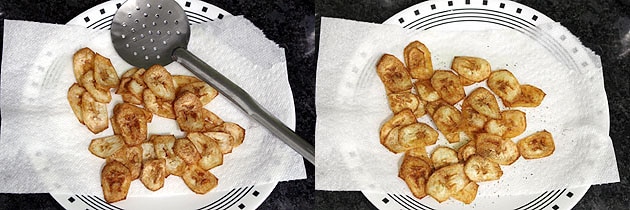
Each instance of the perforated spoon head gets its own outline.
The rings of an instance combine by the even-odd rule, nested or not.
[[[114,16],[111,28],[111,36],[114,47],[117,52],[125,61],[134,66],[138,67],[147,68],[155,64],[159,64],[165,66],[173,61],[172,56],[173,51],[178,48],[186,48],[190,37],[190,29],[187,17],[182,7],[176,2],[172,0],[128,0],[122,4]]]

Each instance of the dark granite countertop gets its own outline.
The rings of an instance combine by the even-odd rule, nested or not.
[[[630,174],[630,125],[630,66],[630,1],[624,0],[586,0],[582,1],[562,0],[553,1],[549,0],[518,0],[517,2],[533,8],[559,22],[566,27],[583,42],[585,46],[595,51],[601,58],[603,66],[605,85],[610,113],[610,136],[613,140],[621,182],[592,187],[573,209],[630,209],[630,184],[628,178]],[[398,12],[420,2],[416,0],[381,1],[367,0],[315,0],[316,17],[332,17],[349,19],[368,22],[381,23]],[[337,192],[315,191],[315,201],[318,209],[372,209],[376,208],[359,192]]]
[[[315,119],[314,96],[316,61],[314,3],[310,1],[270,0],[257,1],[235,0],[208,0],[206,1],[235,15],[242,15],[251,21],[264,32],[266,36],[285,49],[287,61],[289,80],[293,92],[297,119],[296,132],[312,144],[314,143],[314,131]],[[0,31],[2,31],[2,19],[23,20],[51,23],[64,24],[77,15],[86,10],[103,2],[94,0],[63,0],[40,1],[2,0],[0,4]],[[312,208],[314,201],[313,191],[314,187],[314,166],[306,161],[307,179],[279,183],[271,194],[258,209],[307,209]],[[0,209],[63,209],[60,205],[48,194],[0,194]]]

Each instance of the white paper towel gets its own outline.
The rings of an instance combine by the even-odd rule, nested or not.
[[[91,139],[114,134],[110,128],[95,136],[76,120],[66,99],[67,90],[74,81],[71,62],[73,53],[83,47],[89,47],[96,52],[110,58],[119,75],[130,68],[116,53],[111,42],[109,31],[97,31],[75,26],[56,25],[21,21],[5,20],[0,96],[2,120],[0,142],[0,193],[61,193],[102,195],[100,183],[100,172],[105,161],[91,154],[87,149]],[[222,20],[191,26],[191,38],[188,49],[248,92],[261,104],[291,128],[295,125],[294,103],[287,77],[284,50],[265,37],[263,33],[250,22],[242,17],[226,17]],[[226,121],[235,122],[245,128],[246,132],[244,143],[225,156],[223,165],[211,170],[219,179],[219,185],[212,191],[219,191],[258,184],[306,178],[303,160],[300,156],[256,122],[250,119],[221,95],[205,106]],[[178,176],[169,176],[163,188],[156,192],[149,191],[137,180],[132,183],[128,197],[193,194]],[[149,134],[171,134],[183,136],[175,121],[155,116],[149,126]],[[177,62],[165,66],[173,74],[193,75]],[[113,98],[109,105],[110,117],[114,105],[122,101],[119,95],[112,94]]]
[[[564,27],[556,23],[540,27],[546,35],[562,33],[567,43],[572,42],[585,60],[581,65],[569,67],[532,38],[513,30],[465,31],[413,31],[394,26],[368,23],[324,17],[321,22],[320,45],[317,70],[316,99],[317,118],[316,129],[316,190],[364,191],[410,194],[406,185],[397,175],[402,155],[392,153],[379,143],[379,130],[384,121],[392,116],[387,100],[384,87],[376,73],[375,64],[384,53],[392,54],[403,60],[403,48],[412,41],[418,40],[426,44],[431,52],[435,69],[449,69],[453,57],[457,55],[479,56],[488,60],[493,69],[506,68],[513,72],[522,84],[533,84],[548,93],[541,105],[535,108],[518,108],[526,113],[528,129],[514,141],[541,130],[546,129],[553,134],[556,145],[555,153],[551,157],[535,160],[525,160],[521,158],[514,164],[502,167],[504,172],[500,180],[480,183],[478,196],[531,194],[568,187],[617,182],[619,178],[612,142],[609,136],[609,120],[607,103],[599,57],[584,47]],[[428,117],[424,116],[418,120],[435,127]],[[488,86],[484,83],[465,88],[468,93],[478,86]],[[448,145],[441,133],[437,144]],[[428,152],[432,152],[433,147],[426,148]]]

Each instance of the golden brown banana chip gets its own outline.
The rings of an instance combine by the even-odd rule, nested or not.
[[[73,70],[76,81],[80,83],[81,80],[80,80],[83,75],[87,72],[93,70],[94,65],[93,62],[95,54],[91,49],[86,47],[79,50],[73,55]]]
[[[173,148],[174,153],[178,156],[187,164],[195,164],[201,159],[201,155],[200,154],[193,143],[188,139],[186,138],[180,138],[175,141]]]
[[[129,69],[123,73],[120,77],[120,79],[125,78],[132,78],[132,77],[139,69],[135,67],[133,67]]]
[[[198,194],[204,194],[208,192],[218,185],[218,180],[213,174],[208,171],[203,169],[197,165],[191,164],[193,165],[187,165],[182,176],[182,178],[186,185],[194,192]]]
[[[465,99],[468,105],[472,108],[479,113],[489,117],[493,119],[497,119],[501,118],[500,111],[498,104],[494,95],[488,90],[486,88],[480,87],[471,92],[469,96]]]
[[[205,105],[209,103],[219,94],[217,90],[211,87],[211,86],[204,82],[195,82],[184,85],[185,86],[180,86],[178,94],[180,94],[185,91],[191,92],[192,93],[196,95],[201,101],[203,105]]]
[[[143,153],[142,148],[139,144],[138,146],[128,147],[123,147],[118,150],[113,154],[106,158],[107,161],[117,161],[125,165],[125,167],[129,169],[132,181],[133,180],[137,179],[140,175],[142,163],[142,159]]]
[[[403,179],[410,190],[412,192],[413,196],[419,199],[425,198],[427,194],[426,191],[426,187],[427,179],[429,178],[410,176],[406,176],[408,177],[401,178]]]
[[[131,76],[132,80],[126,83],[126,87],[125,87],[129,93],[133,95],[136,99],[141,101],[143,98],[143,92],[147,87],[143,79],[143,76],[146,71],[145,69],[141,68],[135,71]]]
[[[433,115],[437,109],[444,105],[449,105],[450,107],[450,104],[449,104],[443,100],[439,99],[437,100],[432,102],[428,102],[426,106],[425,105],[426,112],[430,115],[428,116],[433,116]]]
[[[176,94],[173,82],[173,79],[171,75],[163,66],[159,65],[152,65],[143,75],[144,82],[149,89],[157,96],[162,99],[169,101],[174,100]]]
[[[67,98],[72,110],[76,117],[78,121],[82,124],[84,124],[83,120],[81,104],[81,101],[82,95],[87,91],[77,83],[75,83],[68,89],[68,93]]]
[[[457,152],[458,160],[459,158],[460,162],[464,162],[468,160],[470,156],[476,154],[476,150],[475,143],[473,139],[470,140],[470,141],[460,147]]]
[[[466,56],[455,56],[452,62],[451,68],[457,72],[459,76],[476,83],[476,82],[480,82],[488,78],[491,72],[491,68],[489,62],[482,58]]]
[[[469,105],[467,100],[465,99],[463,103],[462,102],[461,113],[460,129],[465,132],[470,133],[475,133],[483,130],[484,126],[488,120],[488,117],[476,111]]]
[[[431,79],[431,83],[433,88],[437,91],[441,99],[452,105],[460,101],[465,97],[465,93],[460,81],[459,77],[451,71],[442,70],[438,70],[434,72],[434,73]]]
[[[406,148],[411,148],[422,147],[435,144],[438,138],[438,132],[428,125],[424,123],[417,122],[408,125],[402,126],[399,131],[399,135],[398,140],[401,145]]]
[[[96,101],[89,92],[82,93],[81,102],[81,109],[82,117],[83,121],[86,126],[92,133],[96,134],[101,132],[109,127],[108,118],[107,104]]]
[[[444,105],[439,107],[432,116],[432,118],[437,127],[445,136],[450,143],[460,142],[459,125],[461,118],[461,112],[454,107],[450,105]]]
[[[453,149],[448,147],[441,146],[441,147],[436,148],[431,155],[431,160],[435,169],[438,169],[445,166],[457,163],[459,162],[459,160],[457,156],[457,152]]]
[[[544,130],[535,133],[522,139],[518,141],[517,146],[518,146],[518,150],[525,159],[536,159],[546,157],[551,155],[555,150],[555,146],[554,142],[553,137],[548,131]]]
[[[415,41],[408,44],[404,49],[404,57],[405,63],[409,71],[410,76],[415,79],[430,79],[433,73],[433,67],[432,63],[431,54],[428,48],[422,43],[418,41]]]
[[[388,94],[388,100],[390,107],[393,113],[397,113],[405,109],[409,109],[413,111],[414,112],[418,109],[420,101],[416,95],[410,92],[402,92],[400,93],[394,93]]]
[[[411,110],[407,109],[395,114],[388,120],[383,124],[380,130],[380,134],[379,135],[381,143],[384,143],[390,131],[396,127],[403,125],[407,125],[416,122],[416,117]]]
[[[80,82],[81,80],[80,85],[84,88],[85,88],[87,92],[89,92],[96,101],[103,103],[109,103],[111,100],[111,94],[108,89],[104,89],[98,86],[95,82],[93,75],[93,71],[88,71],[81,77]]]
[[[492,161],[501,165],[510,165],[516,161],[520,156],[516,143],[509,139],[503,139],[502,137],[491,134],[485,133],[481,133],[476,136],[476,153]]]
[[[139,179],[148,190],[155,191],[161,189],[164,185],[164,181],[167,175],[166,168],[166,159],[152,159],[144,162],[142,169],[141,174]]]
[[[399,134],[400,128],[403,126],[399,126],[394,128],[389,132],[389,133],[384,140],[381,140],[381,144],[387,148],[387,149],[396,154],[402,152],[404,152],[409,149],[401,145],[398,139],[399,139]]]
[[[464,172],[464,166],[460,163],[448,165],[434,171],[429,178],[427,182],[426,189],[427,194],[432,197],[440,203],[445,201],[452,195],[458,192],[464,188],[470,181],[466,176]]]
[[[130,170],[121,163],[117,161],[110,161],[106,163],[101,172],[101,184],[105,201],[111,203],[126,199],[127,194],[132,180]]]
[[[426,153],[426,148],[418,147],[420,148],[413,148],[406,151],[405,154],[410,156],[420,158],[425,162],[431,166],[431,168],[433,168],[433,164],[427,152]]]
[[[436,101],[440,99],[440,95],[438,93],[433,87],[431,83],[431,80],[427,79],[428,80],[417,80],[414,84],[420,98],[425,101],[430,102]]]
[[[475,182],[469,182],[463,189],[452,195],[451,196],[451,197],[464,203],[464,204],[468,204],[472,203],[475,199],[477,194],[478,188],[478,184]]]
[[[221,128],[217,128],[217,126],[221,126],[224,122],[220,117],[211,111],[207,109],[203,108],[202,111],[203,118],[204,124],[204,130],[207,131],[222,131]],[[218,130],[212,130],[214,129],[220,129]],[[240,139],[240,142],[242,142],[242,139]],[[244,135],[240,137],[244,137]]]
[[[546,95],[542,90],[534,86],[525,84],[520,86],[521,92],[519,96],[512,102],[504,103],[507,107],[535,107],[539,106]]]
[[[144,90],[143,97],[143,101],[145,109],[146,109],[152,113],[158,115],[158,116],[170,119],[175,119],[175,113],[174,113],[172,101],[165,101],[162,99],[157,97],[151,90],[147,88],[147,89]]]
[[[413,176],[414,178],[421,177],[427,179],[433,171],[433,168],[430,159],[424,158],[420,156],[414,156],[407,152],[403,157],[403,161],[400,167],[398,177],[404,180],[406,177]],[[421,149],[424,150],[424,148]]]
[[[385,87],[387,93],[395,93],[404,91],[408,91],[412,89],[411,77],[403,63],[399,59],[392,55],[388,54],[384,54],[379,61],[376,66],[378,75]]]
[[[124,141],[123,141],[121,136],[117,135],[113,135],[111,136],[103,137],[92,139],[92,140],[88,148],[91,153],[96,156],[102,158],[106,158],[110,156],[125,146]]]
[[[464,170],[465,173],[469,179],[475,182],[479,182],[497,180],[504,174],[500,166],[500,165],[490,160],[479,155],[471,155],[465,163]]]
[[[487,81],[487,84],[490,89],[493,92],[502,99],[504,105],[508,106],[511,102],[515,101],[517,97],[521,94],[521,86],[519,82],[515,76],[508,70],[503,69],[501,70],[493,71],[490,75]]]
[[[223,161],[223,154],[220,149],[218,143],[211,138],[201,133],[194,132],[187,134],[187,138],[193,143],[202,156],[198,163],[198,164],[203,170],[208,170],[217,166],[222,165]]]
[[[211,138],[217,142],[222,153],[224,154],[231,153],[234,143],[234,139],[230,134],[223,132],[205,132],[203,134]]]
[[[139,145],[144,142],[147,138],[147,119],[145,113],[142,108],[140,108],[128,103],[119,103],[114,108],[114,116],[115,124],[119,125],[120,134],[125,142],[128,146],[132,146]]]
[[[94,65],[94,79],[96,83],[101,87],[105,87],[107,89],[112,88],[116,88],[119,84],[120,81],[118,75],[109,58],[104,57],[96,52],[93,63]]]
[[[527,125],[526,121],[526,117],[525,113],[519,110],[506,110],[501,113],[501,119],[493,119],[487,122],[484,128],[486,132],[496,135],[501,136],[504,138],[510,138],[515,137],[519,135],[525,131]]]
[[[176,90],[176,92],[180,92],[177,90],[181,87],[190,83],[197,82],[201,82],[201,80],[194,76],[182,75],[172,75],[173,81],[174,86]]]
[[[141,144],[142,150],[142,157],[143,163],[149,160],[156,159],[157,157],[154,146],[152,142],[145,142]]]
[[[172,174],[176,176],[180,176],[184,173],[184,169],[186,164],[179,156],[177,156],[173,150],[175,143],[176,138],[172,135],[152,135],[149,140],[153,143],[156,155],[158,159],[166,159],[166,171],[170,174]]]
[[[203,106],[201,102],[197,96],[189,92],[185,92],[177,98],[174,102],[173,106],[177,122],[179,126],[182,131],[193,132],[199,132],[204,130],[204,125]]]

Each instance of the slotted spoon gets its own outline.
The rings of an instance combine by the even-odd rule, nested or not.
[[[314,147],[299,136],[261,106],[245,91],[186,49],[190,36],[189,24],[185,12],[178,3],[172,0],[129,0],[122,4],[114,16],[111,28],[111,36],[114,47],[119,55],[130,64],[138,67],[147,68],[155,64],[166,65],[176,60],[198,77],[216,89],[244,111],[244,112],[264,126],[289,146],[314,165]]]

